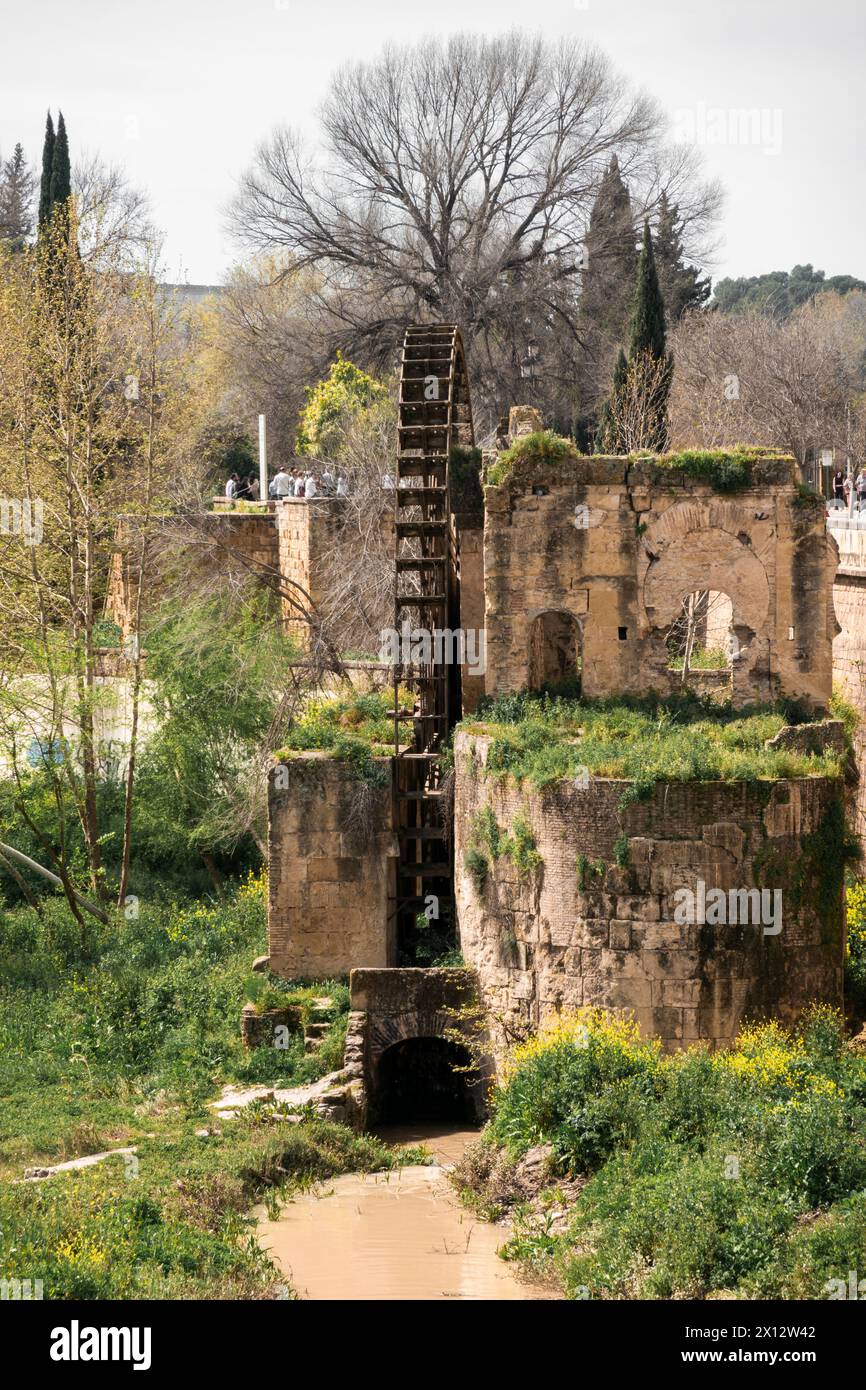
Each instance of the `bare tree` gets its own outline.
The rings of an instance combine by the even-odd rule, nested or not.
[[[235,232],[248,246],[286,252],[295,269],[316,268],[324,323],[333,345],[379,367],[391,357],[407,318],[459,321],[473,353],[473,374],[490,424],[520,376],[528,340],[542,335],[550,345],[551,368],[568,382],[573,366],[558,345],[577,338],[576,311],[587,222],[594,194],[614,151],[635,192],[635,215],[643,217],[665,187],[693,231],[705,226],[718,203],[718,190],[694,187],[694,152],[679,148],[667,159],[661,110],[649,98],[628,88],[599,51],[566,39],[555,45],[516,32],[491,38],[459,35],[406,48],[389,47],[375,62],[346,65],[334,77],[321,112],[323,159],[319,167],[304,153],[299,136],[283,127],[259,147],[254,164],[244,177],[230,215]]]
[[[339,468],[346,478],[348,493],[339,499],[331,544],[320,559],[317,580],[322,593],[320,609],[323,627],[340,650],[379,654],[382,628],[393,621],[394,569],[394,489],[382,484],[393,456],[396,409],[393,398],[383,403],[358,412],[347,424],[339,458]]]
[[[151,253],[156,236],[151,219],[147,195],[130,184],[125,173],[119,166],[106,164],[99,155],[85,154],[74,167],[72,177],[78,222],[79,249],[83,258],[97,266],[102,265],[115,271],[123,265],[131,272]]]
[[[651,352],[640,352],[628,361],[623,379],[616,384],[611,399],[611,424],[609,428],[615,439],[615,452],[625,454],[641,451],[651,451],[659,448],[660,420],[665,420],[667,399],[671,374],[670,358],[656,358]]]
[[[300,274],[286,273],[286,260],[265,257],[234,269],[223,291],[200,311],[201,327],[200,356],[214,410],[214,425],[225,423],[241,426],[250,438],[254,438],[258,413],[267,414],[271,463],[287,463],[293,455],[299,413],[304,401],[304,385],[324,372],[317,324],[311,320],[311,306],[315,300],[316,277],[310,272]]]
[[[796,311],[784,322],[755,310],[737,314],[697,312],[685,315],[673,336],[674,377],[669,404],[672,441],[675,446],[726,447],[740,442],[789,449],[803,466],[819,447],[834,447],[850,455],[856,470],[864,463],[863,364],[866,341],[866,295],[856,291],[847,296],[825,295]]]

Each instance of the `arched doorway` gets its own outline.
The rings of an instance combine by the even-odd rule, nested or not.
[[[742,640],[752,636],[747,630],[736,624],[732,599],[725,592],[711,590],[696,590],[683,597],[679,613],[668,630],[666,639],[670,670],[676,673],[680,684],[720,699],[727,699],[731,697],[733,664],[740,654]]]
[[[378,1065],[377,1092],[377,1115],[381,1124],[425,1120],[445,1120],[466,1123],[476,1123],[477,1107],[469,1086],[477,1078],[474,1073],[460,1070],[471,1066],[471,1059],[466,1048],[442,1037],[412,1037],[395,1043],[383,1052]]]
[[[552,610],[537,614],[530,627],[528,687],[531,691],[572,681],[579,686],[582,662],[582,634],[579,622],[571,613],[559,610]]]

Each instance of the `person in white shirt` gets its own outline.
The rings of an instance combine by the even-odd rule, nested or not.
[[[282,466],[281,466],[274,479],[274,494],[276,498],[281,499],[289,495],[290,491],[291,481],[288,475]]]
[[[348,486],[348,482],[344,474],[340,474],[337,480],[336,492],[338,496],[347,496],[349,491]]]
[[[235,497],[238,483],[239,483],[239,474],[233,473],[226,482],[225,487],[225,496],[230,499]]]
[[[309,498],[316,496],[318,491],[315,475],[311,473],[306,477],[305,496]]]

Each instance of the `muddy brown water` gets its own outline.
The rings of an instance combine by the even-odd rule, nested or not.
[[[379,1136],[391,1144],[408,1145],[424,1143],[435,1156],[436,1164],[404,1167],[390,1172],[342,1175],[312,1192],[298,1195],[283,1208],[277,1220],[269,1220],[262,1208],[256,1210],[258,1239],[301,1298],[315,1300],[518,1300],[551,1298],[551,1290],[520,1281],[514,1268],[496,1254],[507,1235],[506,1228],[481,1221],[460,1204],[445,1171],[477,1135],[477,1130],[441,1125],[394,1125],[379,1130]]]

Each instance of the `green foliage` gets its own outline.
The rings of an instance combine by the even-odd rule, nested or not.
[[[483,893],[489,873],[489,866],[488,861],[481,851],[473,846],[469,846],[464,855],[464,865],[472,880],[476,891],[479,895]]]
[[[599,859],[593,862],[583,852],[577,855],[576,867],[578,886],[581,891],[586,891],[590,888],[593,877],[603,881],[607,867],[603,859]]]
[[[518,1209],[506,1256],[558,1275],[570,1296],[600,1298],[703,1298],[724,1291],[739,1297],[826,1297],[826,1281],[857,1267],[866,1228],[866,1140],[866,1059],[845,1045],[841,1018],[823,1005],[808,1012],[797,1035],[771,1024],[743,1029],[734,1047],[712,1054],[699,1047],[666,1057],[623,1019],[592,1009],[515,1048],[508,1063],[485,1139],[514,1159],[539,1143],[551,1143],[559,1175],[589,1177],[577,1198],[563,1199],[551,1178],[555,1204],[571,1203],[570,1221],[554,1236],[530,1209]]]
[[[668,325],[677,323],[685,310],[701,307],[710,295],[711,283],[709,278],[701,278],[699,269],[687,263],[682,240],[683,224],[677,205],[670,202],[664,189],[660,198],[654,244],[655,258]]]
[[[528,878],[543,864],[543,857],[537,849],[536,842],[528,818],[522,814],[518,814],[513,821],[510,835],[502,847],[502,852],[510,857],[521,880]]]
[[[752,478],[752,464],[760,457],[762,450],[739,448],[725,451],[689,450],[653,457],[652,462],[661,467],[681,470],[688,476],[708,483],[717,491],[724,494],[734,494],[749,486]]]
[[[349,422],[358,412],[388,400],[388,391],[385,386],[347,360],[338,352],[327,376],[314,386],[306,389],[306,403],[300,415],[296,448],[299,454],[329,459],[338,458]]]
[[[829,705],[829,711],[832,718],[841,720],[845,727],[845,731],[848,741],[852,741],[860,720],[859,712],[844,697],[838,687],[834,686]]]
[[[146,637],[152,697],[159,723],[141,758],[136,809],[136,830],[151,843],[161,841],[170,860],[180,845],[193,850],[233,849],[242,840],[237,827],[246,796],[247,769],[268,738],[283,695],[286,665],[293,651],[269,613],[267,596],[260,590],[248,593],[231,614],[222,599],[162,609]],[[258,811],[263,834],[263,806]]]
[[[851,882],[846,890],[847,934],[847,946],[845,968],[845,980],[846,994],[855,1012],[855,1017],[866,1021],[866,881],[858,879]]]
[[[513,821],[510,834],[503,833],[491,806],[485,805],[473,818],[471,829],[472,842],[464,860],[479,893],[483,891],[489,871],[489,861],[495,862],[503,856],[510,858],[521,881],[530,877],[543,864],[543,858],[538,851],[529,820],[525,814],[518,814]]]
[[[513,476],[519,478],[521,473],[540,465],[561,463],[567,460],[577,460],[580,456],[573,441],[546,430],[519,436],[505,451],[500,454],[487,474],[486,480],[489,485],[499,485]]]
[[[629,843],[627,835],[623,834],[615,841],[613,848],[615,862],[619,868],[627,868],[629,864]]]
[[[476,713],[459,727],[492,737],[483,775],[528,782],[538,789],[575,777],[584,767],[597,776],[631,780],[633,798],[649,794],[656,782],[772,779],[813,775],[841,776],[845,756],[833,752],[801,754],[763,747],[789,720],[789,711],[774,707],[758,707],[738,712],[692,695],[667,698],[582,700],[563,697],[553,693],[529,692],[482,700]]]
[[[375,759],[393,754],[393,719],[387,712],[393,709],[394,694],[390,691],[377,691],[343,697],[317,698],[308,702],[303,713],[290,729],[284,745],[275,755],[277,761],[285,761],[297,753],[309,750],[322,750],[349,763],[358,779],[374,786],[386,786],[389,773]]]
[[[665,309],[659,285],[652,240],[649,224],[645,222],[642,247],[638,263],[637,277],[630,329],[629,361],[634,360],[639,354],[648,353],[655,359],[665,359],[666,350]]]
[[[472,828],[472,838],[485,848],[494,862],[498,859],[503,851],[504,837],[492,808],[488,803],[473,817]]]
[[[38,223],[40,230],[49,221],[51,210],[51,178],[56,137],[52,118],[49,110],[46,119],[46,124],[42,155],[40,193],[38,216]]]
[[[712,303],[723,313],[736,313],[756,309],[763,313],[782,319],[788,318],[793,310],[811,300],[817,294],[828,291],[843,295],[853,290],[866,290],[866,282],[849,275],[841,275],[827,278],[823,270],[815,270],[808,264],[794,266],[791,271],[776,271],[757,276],[721,279],[715,284]]]

